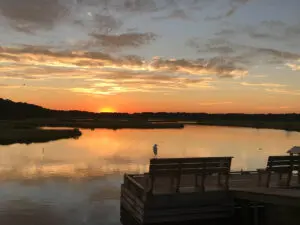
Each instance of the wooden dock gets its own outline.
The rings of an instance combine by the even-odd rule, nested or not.
[[[133,224],[137,225],[190,223],[194,221],[209,221],[209,224],[220,219],[224,225],[227,220],[230,225],[234,224],[234,221],[239,221],[235,224],[263,225],[273,224],[274,225],[296,225],[300,220],[299,213],[294,213],[300,211],[300,191],[299,176],[291,175],[291,171],[286,168],[290,168],[299,170],[299,166],[287,167],[285,161],[278,163],[281,167],[275,167],[276,171],[279,170],[280,174],[273,172],[274,166],[272,168],[272,172],[267,172],[264,176],[258,171],[248,171],[230,172],[231,157],[210,157],[211,158],[167,159],[152,159],[150,162],[149,173],[141,174],[124,175],[124,182],[121,186],[121,220],[124,225]],[[287,218],[282,220],[278,219],[274,220],[274,212],[282,218]],[[283,169],[289,173],[282,174]],[[176,177],[177,183],[173,182]],[[177,175],[180,170],[180,177]],[[289,223],[284,222],[289,219]]]

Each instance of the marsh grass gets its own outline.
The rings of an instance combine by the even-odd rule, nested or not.
[[[61,129],[57,130],[53,129],[49,130],[36,128],[10,128],[6,127],[6,128],[1,127],[0,132],[0,145],[8,145],[18,143],[23,144],[40,143],[52,141],[61,139],[72,138],[77,138],[81,135],[81,131],[78,129]]]
[[[204,120],[202,121],[198,121],[197,124],[200,125],[211,125],[222,126],[243,127],[248,127],[262,129],[276,129],[290,131],[300,131],[300,121],[254,121],[248,120],[250,121],[230,120]]]

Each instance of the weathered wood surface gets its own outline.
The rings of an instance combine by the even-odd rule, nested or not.
[[[215,191],[211,190],[207,192],[195,192],[195,187],[189,188],[181,193],[172,192],[156,191],[154,195],[148,195],[144,187],[145,182],[140,175],[124,175],[124,183],[121,187],[121,208],[122,214],[126,213],[131,215],[134,221],[133,223],[142,224],[149,224],[192,221],[197,220],[223,218],[230,218],[233,214],[234,204],[232,195],[230,192],[216,189]],[[159,180],[161,186],[164,186],[163,180]],[[185,179],[187,182],[189,179]]]
[[[245,200],[253,202],[257,202],[265,204],[269,204],[287,206],[295,206],[300,207],[300,189],[290,189],[268,188],[264,187],[254,188],[250,188],[245,187],[241,188],[232,188],[231,191],[234,197],[234,198],[239,199]]]
[[[284,176],[280,182],[276,179],[271,179],[269,188],[258,186],[258,173],[255,171],[245,171],[241,172],[230,172],[229,191],[218,185],[218,175],[213,175],[207,176],[206,183],[206,192],[199,191],[199,188],[195,186],[195,180],[193,175],[189,174],[182,175],[181,181],[180,192],[176,192],[176,187],[172,182],[172,178],[167,176],[162,176],[157,178],[151,195],[147,194],[147,182],[149,174],[139,175],[125,175],[121,192],[121,214],[128,213],[134,218],[134,222],[129,224],[150,224],[179,222],[186,223],[191,220],[198,220],[224,218],[229,218],[233,215],[235,200],[254,202],[261,204],[281,205],[283,207],[300,207],[300,187],[298,184],[298,176],[291,176],[291,186],[286,188],[285,183],[288,178]],[[267,176],[261,177],[266,180]],[[270,176],[276,176],[274,173]]]
[[[162,224],[176,222],[189,223],[189,221],[223,218],[224,219],[232,218],[236,208],[243,208],[238,204],[246,201],[246,207],[250,203],[256,205],[277,205],[283,207],[300,207],[300,156],[269,156],[266,168],[255,171],[250,171],[230,172],[230,169],[232,157],[183,158],[154,159],[150,159],[149,173],[138,175],[125,175],[121,190],[121,215],[129,214],[132,219],[131,224]],[[267,187],[260,187],[261,182],[265,182]],[[258,221],[257,212],[254,221]],[[279,179],[270,179],[275,176]],[[297,172],[297,177],[292,173]],[[200,178],[201,185],[198,184]]]

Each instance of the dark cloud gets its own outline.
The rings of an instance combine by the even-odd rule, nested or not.
[[[67,14],[68,11],[66,6],[61,4],[59,0],[21,0],[23,1],[17,0],[0,0],[0,13],[9,20],[11,25],[19,31],[26,32],[31,32],[36,29],[47,29],[52,28],[54,24]]]
[[[159,20],[174,19],[191,20],[190,16],[188,16],[186,12],[184,11],[186,10],[180,9],[176,9],[174,10],[167,15],[165,16],[161,16],[153,17],[153,19]]]
[[[115,18],[111,15],[100,14],[96,14],[94,17],[95,27],[99,32],[103,32],[108,33],[113,30],[119,29],[122,25],[122,21],[119,20]]]
[[[226,5],[223,6],[221,12],[220,11],[219,15],[211,15],[206,17],[205,19],[208,20],[219,20],[232,16],[238,9],[246,4],[253,0],[228,0],[227,2],[226,0]],[[224,3],[224,0],[221,0],[216,2],[220,3],[218,4]]]
[[[77,0],[78,4],[82,6],[88,5],[89,6],[96,6],[106,10],[107,11],[129,12],[130,13],[150,13],[162,11],[171,9],[177,11],[179,7],[183,7],[193,9],[198,9],[196,10],[202,9],[203,5],[214,0],[158,0]]]
[[[231,61],[224,58],[213,58],[192,60],[184,59],[165,59],[156,57],[151,60],[146,61],[137,56],[132,56],[112,57],[111,55],[100,52],[85,52],[63,51],[56,51],[43,48],[29,47],[23,48],[0,48],[0,63],[8,63],[7,68],[1,67],[7,71],[8,71],[15,66],[25,66],[54,67],[70,69],[105,69],[110,68],[116,70],[127,70],[149,72],[154,73],[172,73],[194,75],[208,75],[229,76],[233,77],[247,74],[247,71],[242,68],[237,66]],[[14,63],[16,65],[10,65]]]
[[[250,66],[261,63],[276,64],[281,64],[286,62],[289,60],[296,60],[300,59],[300,54],[292,52],[284,51],[277,49],[256,46],[244,45],[236,43],[231,42],[225,39],[221,38],[210,39],[209,41],[205,41],[200,39],[194,38],[187,42],[187,45],[197,50],[200,54],[206,53],[210,53],[215,55],[218,57],[222,57],[233,62],[238,65]]]
[[[175,19],[190,20],[190,18],[183,9],[176,9],[174,10],[167,15],[165,16],[161,16],[153,17],[153,19],[160,20],[171,19]]]
[[[139,47],[143,45],[147,44],[156,39],[157,35],[156,35],[152,33],[126,33],[118,35],[102,34],[93,33],[89,35],[91,36],[98,41],[93,44],[98,45],[100,45],[104,47],[113,49],[117,49],[125,47]]]
[[[89,5],[87,6],[101,7],[102,9],[109,10],[114,10],[124,12],[152,12],[157,11],[156,1],[154,0],[77,0],[77,3],[82,6]]]
[[[259,25],[255,26],[249,26],[251,25],[243,26],[238,26],[226,28],[221,29],[219,32],[215,33],[215,35],[224,38],[228,38],[239,35],[244,34],[249,35],[253,40],[258,41],[256,40],[268,41],[287,42],[287,41],[296,43],[300,37],[300,24],[290,25],[280,21],[269,20],[271,21],[262,21]]]

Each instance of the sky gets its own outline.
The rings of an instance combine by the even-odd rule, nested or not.
[[[300,113],[300,0],[112,0],[0,0],[0,98],[36,104],[53,109],[66,109],[86,110],[96,112],[112,111],[123,112],[163,112],[254,113]]]

